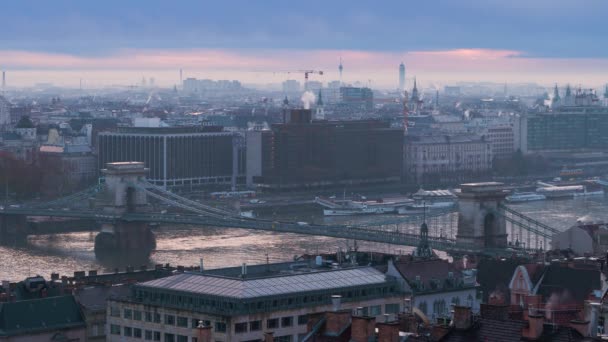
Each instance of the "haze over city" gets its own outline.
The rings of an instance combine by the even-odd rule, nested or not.
[[[341,57],[344,65],[344,81],[358,81],[389,89],[395,88],[394,67],[404,60],[410,70],[426,85],[440,85],[452,81],[533,82],[548,85],[556,82],[599,86],[605,81],[608,68],[608,47],[601,43],[605,36],[604,17],[608,4],[603,0],[571,1],[391,1],[380,4],[344,1],[310,1],[286,4],[280,1],[250,2],[245,1],[227,2],[180,1],[176,3],[108,1],[74,5],[73,1],[20,1],[4,9],[3,32],[0,36],[0,66],[10,71],[11,85],[27,86],[44,80],[59,85],[78,86],[81,78],[91,87],[136,84],[143,75],[155,77],[158,84],[169,86],[179,83],[178,69],[182,68],[189,77],[238,79],[245,83],[263,85],[282,81],[281,71],[307,68],[311,65],[326,71],[328,78],[337,79],[337,66]]]

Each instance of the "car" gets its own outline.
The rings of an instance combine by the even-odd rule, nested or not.
[[[307,226],[310,224],[307,222],[299,221],[301,222],[297,222],[298,225],[303,226]]]

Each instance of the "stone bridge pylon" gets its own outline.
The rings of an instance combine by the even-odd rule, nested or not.
[[[105,188],[97,203],[107,213],[122,215],[130,213],[145,211],[148,206],[146,193],[133,185],[141,181],[145,181],[147,170],[142,162],[109,162],[102,171],[105,178]],[[147,257],[156,245],[155,239],[148,222],[135,222],[119,219],[101,223],[101,230],[95,240],[95,250],[97,255],[101,257],[108,256],[114,257],[135,256]]]
[[[506,248],[508,245],[508,237],[506,227],[506,222],[504,216],[499,214],[501,204],[504,200],[506,196],[503,183],[493,182],[487,182],[485,183],[470,183],[461,185],[461,192],[457,194],[459,201],[459,208],[457,237],[457,243],[463,244],[472,245],[480,249],[501,248]]]

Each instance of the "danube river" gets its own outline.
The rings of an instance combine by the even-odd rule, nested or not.
[[[295,255],[306,253],[312,254],[335,251],[352,247],[352,241],[329,238],[232,229],[203,228],[179,226],[165,226],[154,230],[157,241],[157,249],[147,262],[148,266],[161,263],[189,266],[198,264],[202,256],[207,267],[237,266],[244,262],[251,264],[265,263],[267,259],[271,262],[291,260]],[[127,266],[141,266],[130,260],[110,261],[101,262],[96,259],[94,251],[95,232],[84,232],[45,236],[32,236],[24,245],[14,246],[0,246],[0,280],[7,279],[17,281],[29,276],[38,275],[49,277],[51,272],[57,272],[63,275],[71,275],[74,271],[85,270],[112,271],[116,268],[123,269]],[[608,199],[601,197],[596,198],[537,202],[509,205],[515,209],[558,229],[565,229],[573,225],[581,217],[594,221],[608,221]],[[359,243],[360,250],[371,250],[379,252],[402,253],[410,252],[411,248],[375,243]],[[308,217],[295,217],[291,219],[322,222],[322,217],[311,217],[307,213]],[[381,219],[381,216],[370,217],[360,218],[365,221]]]

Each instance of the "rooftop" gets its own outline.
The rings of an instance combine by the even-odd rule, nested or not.
[[[289,294],[303,292],[326,290],[386,283],[386,275],[371,267],[356,268],[322,271],[307,273],[301,273],[282,275],[272,277],[252,279],[244,278],[232,278],[196,273],[186,273],[141,283],[137,287],[164,289],[198,294],[219,296],[240,299],[245,299]]]

